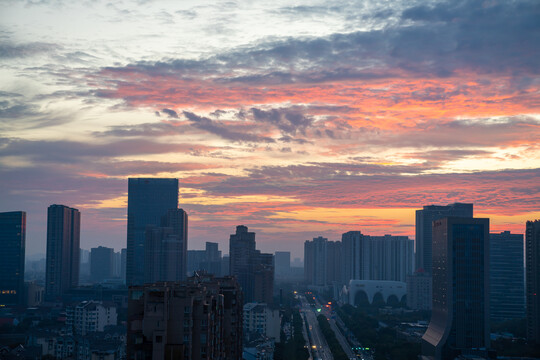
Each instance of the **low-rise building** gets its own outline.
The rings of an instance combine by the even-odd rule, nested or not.
[[[280,341],[280,326],[281,320],[279,310],[274,310],[268,307],[267,304],[261,303],[246,303],[243,308],[243,323],[244,333],[249,339],[253,333],[257,335],[275,339],[275,343]]]

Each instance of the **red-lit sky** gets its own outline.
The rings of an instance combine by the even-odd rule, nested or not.
[[[180,206],[190,214],[189,249],[201,249],[206,241],[215,241],[228,253],[228,237],[236,225],[244,224],[257,233],[258,247],[265,251],[289,250],[301,258],[304,240],[321,235],[337,241],[345,231],[357,230],[374,235],[390,234],[414,236],[414,210],[433,203],[474,202],[476,216],[491,217],[491,231],[523,232],[525,220],[540,218],[540,5],[539,1],[332,1],[274,1],[269,4],[250,1],[157,1],[117,2],[5,1],[0,6],[0,211],[27,210],[27,255],[45,253],[47,207],[54,203],[77,207],[82,213],[81,248],[100,246],[126,247],[127,177],[178,177],[180,182]]]

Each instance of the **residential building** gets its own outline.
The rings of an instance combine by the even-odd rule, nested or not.
[[[274,255],[275,274],[276,278],[285,278],[290,275],[291,271],[291,253],[282,251],[276,251]]]
[[[142,286],[134,286],[130,288],[128,319],[127,359],[184,359],[188,360],[211,359],[242,359],[242,292],[234,277],[216,278],[210,275],[190,277],[185,282],[164,282]]]
[[[0,306],[13,305],[24,305],[24,294],[25,250],[26,232],[26,212],[20,211],[14,211],[12,212],[4,212],[0,213],[0,246],[2,250],[0,252]]]
[[[490,233],[490,317],[492,322],[498,322],[515,319],[521,319],[525,317],[525,291],[523,271],[524,266],[523,259],[523,234],[513,234],[508,231],[498,233]]]
[[[327,269],[326,278],[327,284],[341,283],[342,279],[342,245],[341,241],[327,241]]]
[[[204,270],[204,265],[206,258],[206,250],[187,250],[187,272],[189,276],[193,276],[196,271]]]
[[[281,320],[279,310],[277,309],[272,309],[264,303],[246,303],[243,308],[243,328],[244,334],[249,340],[254,337],[253,334],[261,335],[266,337],[275,339],[275,342],[280,343],[280,338]]]
[[[128,181],[128,210],[127,233],[126,274],[126,285],[139,285],[144,283],[145,277],[145,249],[146,233],[147,226],[152,225],[157,227],[161,225],[162,218],[166,215],[168,210],[174,210],[178,208],[178,179],[164,178],[130,178]]]
[[[94,332],[103,332],[106,326],[110,326],[117,325],[117,310],[114,304],[95,301],[84,301],[73,307],[68,307],[66,310],[66,326],[69,328],[72,335],[80,335],[85,336]]]
[[[422,269],[418,269],[414,274],[407,275],[407,305],[410,309],[417,310],[431,310],[432,306],[432,277]]]
[[[327,256],[328,258],[327,249],[328,239],[320,236],[310,241],[305,241],[304,248],[304,268],[305,280],[308,285],[318,287],[327,287]]]
[[[387,280],[405,282],[407,275],[412,274],[414,270],[414,242],[406,236],[399,236],[386,235],[382,236],[369,236],[370,246],[370,259],[369,272],[370,270],[369,280]]]
[[[416,255],[415,268],[420,268],[429,273],[432,273],[432,225],[433,221],[446,217],[452,216],[457,217],[465,217],[472,218],[473,214],[473,204],[459,203],[455,203],[444,206],[434,205],[424,206],[422,210],[416,210],[416,233],[415,237],[416,247]]]
[[[432,315],[430,324],[422,339],[422,354],[425,359],[439,359],[448,360],[467,355],[488,358],[494,355],[488,351],[490,344],[489,307],[489,219],[475,218],[448,217],[434,221],[433,226],[433,296]]]
[[[526,233],[525,237],[526,247],[526,297],[527,337],[529,341],[540,345],[540,219],[533,221],[527,221],[526,226]]]
[[[349,284],[349,280],[366,280],[370,278],[370,256],[371,252],[370,247],[370,241],[369,236],[365,236],[359,231],[350,231],[342,234],[342,262],[343,266],[342,271],[342,280],[343,284]]]
[[[80,214],[79,210],[62,205],[55,204],[48,207],[47,232],[46,278],[45,290],[46,296],[49,300],[57,300],[70,289],[78,286],[80,262]]]
[[[91,248],[90,255],[90,273],[92,281],[98,283],[104,282],[105,280],[113,277],[114,255],[114,249],[100,246],[96,248]]]

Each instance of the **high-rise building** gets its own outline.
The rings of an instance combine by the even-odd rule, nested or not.
[[[342,234],[342,261],[343,265],[342,272],[343,284],[349,284],[349,280],[366,280],[370,279],[370,259],[371,253],[369,236],[365,236],[359,231],[350,231]]]
[[[282,251],[276,251],[274,256],[275,274],[276,278],[284,278],[290,275],[291,271],[291,253]]]
[[[230,235],[229,249],[230,261],[230,274],[236,277],[244,294],[244,300],[247,302],[263,302],[271,304],[272,300],[274,271],[273,258],[272,254],[263,254],[258,250],[256,250],[255,236],[255,232],[248,232],[248,228],[243,225],[236,226],[236,233]]]
[[[399,236],[386,235],[382,236],[370,236],[370,259],[369,272],[370,270],[369,280],[387,280],[405,282],[406,276],[412,274],[414,270],[414,242],[406,236]]]
[[[26,226],[26,212],[20,211],[14,211],[12,212],[4,212],[0,213],[0,245],[1,249],[0,254],[0,306],[9,305],[24,305],[24,276],[25,254]]]
[[[459,217],[465,217],[472,218],[473,214],[473,204],[457,203],[444,206],[432,205],[424,206],[422,210],[416,210],[416,234],[415,238],[416,246],[416,255],[415,268],[420,268],[429,273],[432,271],[432,222],[439,219],[450,216]]]
[[[526,312],[527,320],[527,337],[529,341],[540,345],[540,219],[533,221],[527,221],[526,226],[526,300],[527,308]]]
[[[80,263],[80,214],[79,210],[62,205],[55,204],[48,207],[47,234],[46,275],[46,297],[50,300],[56,300],[71,288],[78,286]]]
[[[429,326],[422,339],[422,353],[425,359],[453,359],[461,355],[489,357],[493,355],[486,350],[490,348],[489,306],[489,219],[472,218],[447,217],[433,222],[433,296],[432,317]]]
[[[204,265],[206,272],[215,276],[221,276],[221,252],[218,247],[218,243],[206,242],[205,247],[205,265]]]
[[[121,265],[120,276],[124,283],[126,282],[126,270],[127,254],[127,250],[128,249],[125,248],[121,249]]]
[[[525,317],[525,292],[523,270],[523,234],[511,234],[508,230],[500,233],[494,233],[490,234],[490,315],[491,321],[502,321],[514,319],[521,319]]]
[[[204,270],[204,265],[206,257],[206,251],[204,250],[188,250],[187,253],[187,271],[189,275],[189,276],[193,276],[196,271],[199,271]]]
[[[236,280],[230,277],[216,278],[210,275],[191,277],[183,282],[148,284],[144,286],[135,286],[130,288],[128,313],[127,359],[184,359],[188,360],[211,359],[242,359],[242,293]]]
[[[92,281],[98,283],[103,282],[107,279],[112,278],[113,274],[114,253],[114,249],[101,246],[95,248],[91,248],[90,255],[90,272]]]
[[[309,286],[310,285],[320,287],[325,287],[327,284],[327,247],[328,239],[320,236],[310,241],[306,240],[304,246],[304,270],[305,280]]]
[[[181,209],[171,209],[163,216],[161,224],[163,226],[157,227],[152,225],[148,225],[146,230],[145,253],[145,283],[151,283],[161,281],[180,281],[185,279],[187,268],[187,226],[188,222],[186,212]]]
[[[327,284],[341,283],[342,279],[342,245],[341,241],[327,241],[327,271],[326,278]]]
[[[178,207],[178,179],[161,178],[130,178],[128,184],[128,213],[127,236],[126,275],[126,284],[131,285],[139,285],[143,283],[145,278],[145,244],[146,238],[145,234],[147,226],[151,225],[156,226],[161,226],[162,217],[166,215],[168,210],[176,210]]]

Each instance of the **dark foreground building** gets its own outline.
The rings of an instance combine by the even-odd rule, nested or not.
[[[527,337],[530,342],[535,343],[540,346],[540,220],[526,222],[526,285],[527,315]]]
[[[12,212],[6,212],[0,213],[0,306],[11,305],[23,305],[24,283],[25,247],[26,223],[26,213],[21,211],[16,211]]]
[[[454,359],[459,356],[474,356],[487,359],[495,356],[488,351],[490,345],[489,306],[489,219],[448,217],[433,222],[433,296],[432,317],[428,328],[422,339],[422,358],[433,360],[447,360]]]
[[[198,360],[200,359],[233,360],[242,358],[242,308],[243,304],[242,293],[236,280],[232,277],[216,278],[210,275],[189,277],[185,282],[166,282],[130,287],[129,293],[127,343],[127,359],[136,359],[156,360],[165,359]]]

